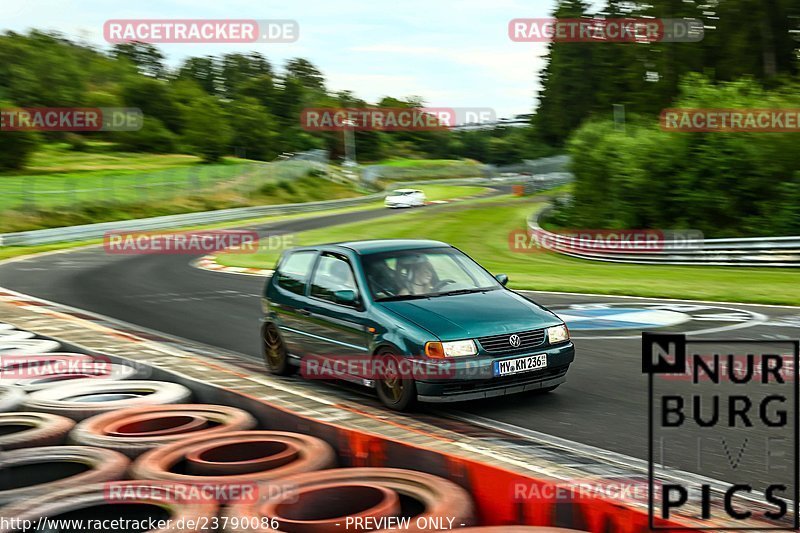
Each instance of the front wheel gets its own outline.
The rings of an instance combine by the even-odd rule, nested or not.
[[[384,370],[382,379],[378,379],[376,384],[377,394],[382,403],[390,409],[397,411],[406,411],[413,407],[417,399],[416,386],[413,377],[404,377],[398,363],[402,358],[388,350],[381,353],[376,357],[384,362],[383,368]]]
[[[296,368],[289,363],[288,352],[285,344],[276,326],[272,323],[267,323],[263,329],[263,348],[265,364],[268,371],[273,374],[285,376],[293,374]]]

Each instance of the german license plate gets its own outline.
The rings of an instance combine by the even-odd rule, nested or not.
[[[513,359],[497,360],[493,362],[494,376],[504,376],[528,372],[542,369],[547,367],[547,354],[539,354]]]

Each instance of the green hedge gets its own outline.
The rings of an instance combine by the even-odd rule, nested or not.
[[[622,132],[609,120],[589,121],[570,138],[569,146],[576,178],[574,199],[570,206],[558,215],[558,222],[584,228],[622,228],[699,229],[709,236],[800,235],[800,133],[692,133],[663,131],[654,119],[641,120],[634,117]],[[767,92],[750,79],[715,85],[698,75],[692,75],[682,82],[682,95],[673,108],[800,108],[800,90],[795,86]]]

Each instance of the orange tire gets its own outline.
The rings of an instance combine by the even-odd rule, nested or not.
[[[2,453],[2,465],[0,473],[0,506],[19,500],[34,510],[31,500],[65,488],[121,479],[125,475],[129,462],[128,458],[115,451],[83,446],[50,446],[14,450]]]
[[[11,412],[9,413],[0,413],[0,450],[8,450],[46,446],[52,446],[63,444],[66,439],[67,435],[76,423],[68,418],[46,413],[24,412]]]
[[[70,434],[70,441],[76,444],[94,446],[117,450],[132,458],[134,458],[151,449],[191,437],[201,437],[208,438],[233,431],[251,430],[257,423],[253,416],[241,409],[225,406],[197,404],[174,404],[168,405],[134,407],[102,414],[81,421]]]
[[[315,490],[324,488],[331,501],[322,503],[321,497],[305,506],[311,512],[315,508],[326,508],[336,501],[341,504],[340,522],[346,519],[348,512],[351,517],[370,510],[372,502],[343,502],[330,488],[337,486],[345,487],[354,485],[379,487],[395,492],[403,503],[402,515],[410,517],[408,525],[403,525],[402,531],[413,532],[441,529],[442,520],[452,519],[452,528],[458,528],[463,524],[472,526],[475,522],[475,513],[472,499],[465,489],[446,479],[429,474],[410,470],[387,468],[343,468],[296,475],[281,479],[263,489],[269,490],[271,495],[266,502],[255,503],[240,503],[232,505],[226,510],[229,526],[226,533],[266,533],[277,530],[281,532],[280,518],[268,513],[283,513],[287,503],[297,498],[301,504],[303,494],[312,494]],[[251,524],[259,524],[265,517],[276,518],[278,523],[268,527],[252,528]],[[287,524],[285,531],[294,531],[295,524]],[[420,527],[419,524],[427,524],[432,527]],[[238,524],[247,527],[230,527]],[[380,531],[390,531],[390,527]],[[313,509],[308,506],[315,503]]]
[[[335,452],[331,446],[319,438],[294,433],[270,431],[240,431],[211,436],[190,437],[146,452],[135,461],[131,470],[133,477],[140,479],[149,479],[188,483],[206,483],[218,479],[230,483],[242,483],[268,481],[295,474],[315,471],[333,467],[336,463]],[[189,456],[200,457],[208,468],[213,468],[212,475],[196,475],[176,470],[176,465],[183,465]],[[299,450],[294,460],[283,464],[263,464],[272,456],[282,453],[291,446]],[[242,468],[256,464],[256,468]]]

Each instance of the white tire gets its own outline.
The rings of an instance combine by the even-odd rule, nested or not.
[[[96,372],[89,373],[78,370],[56,371],[35,376],[16,379],[8,383],[21,388],[29,393],[63,385],[68,383],[76,385],[80,382],[97,380],[118,381],[135,379],[139,372],[136,368],[126,365],[106,364]]]
[[[35,334],[29,331],[10,329],[5,330],[0,330],[0,343],[6,343],[13,342],[21,340],[26,340],[34,338]]]
[[[16,410],[23,402],[26,398],[25,392],[20,388],[7,385],[0,385],[0,412],[8,412]]]
[[[35,339],[29,339],[23,340],[4,342],[0,339],[0,355],[17,355],[40,354],[57,351],[62,346],[59,342],[51,340]]]
[[[161,405],[191,402],[191,391],[183,385],[168,382],[139,380],[119,381],[112,381],[89,379],[59,385],[40,390],[29,394],[24,405],[27,410],[57,414],[71,418],[77,421],[102,413],[125,408],[147,405]]]

